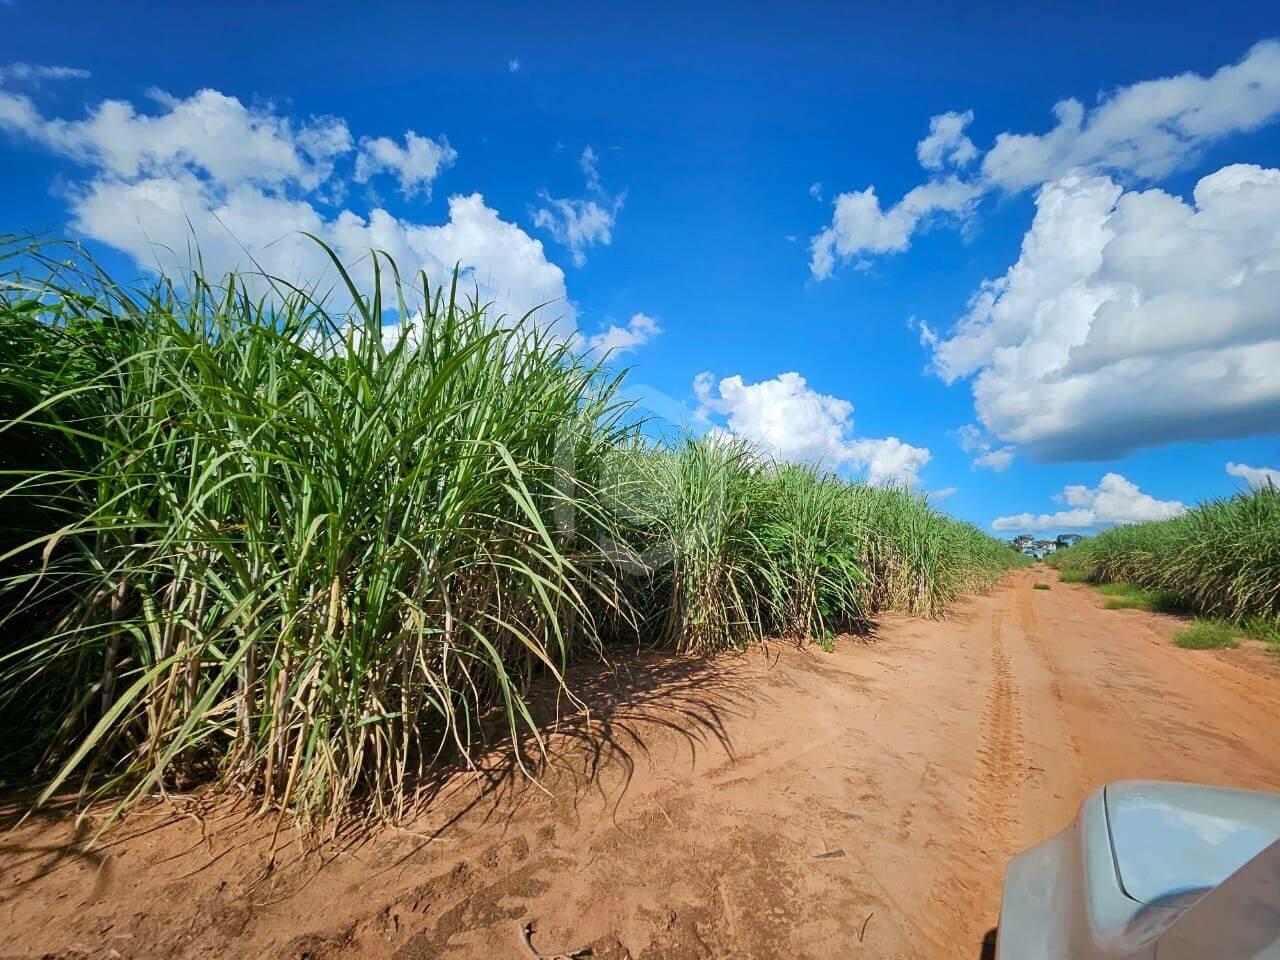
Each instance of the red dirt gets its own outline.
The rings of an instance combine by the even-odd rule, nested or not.
[[[1280,681],[1266,656],[1249,651],[1184,651],[1169,643],[1176,620],[1135,611],[1105,611],[1096,593],[1039,571],[1015,574],[994,594],[959,605],[947,621],[891,620],[875,642],[844,641],[830,654],[785,647],[698,662],[653,656],[635,661],[615,679],[595,678],[593,726],[568,725],[550,741],[554,763],[538,787],[495,767],[496,786],[482,789],[474,777],[454,777],[413,826],[305,857],[288,847],[265,877],[271,823],[233,817],[202,823],[162,805],[133,816],[88,857],[71,853],[67,822],[28,823],[0,838],[0,957],[529,958],[521,930],[532,922],[532,945],[544,955],[589,946],[596,960],[732,957],[977,958],[997,915],[1002,867],[1012,854],[1065,826],[1088,791],[1109,780],[1138,777],[1182,779],[1280,791],[1280,755],[1273,736],[1280,716]]]

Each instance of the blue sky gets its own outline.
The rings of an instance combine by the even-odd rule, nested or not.
[[[283,273],[314,265],[290,230],[314,227],[351,255],[374,243],[435,274],[457,260],[500,303],[516,311],[547,297],[586,343],[618,345],[640,393],[682,406],[694,427],[734,430],[795,459],[817,459],[848,474],[910,481],[984,527],[1057,533],[1167,515],[1201,498],[1230,493],[1280,467],[1280,103],[1280,12],[1266,3],[1150,7],[1109,4],[1053,10],[901,3],[865,12],[842,5],[535,5],[464,10],[454,5],[221,4],[189,9],[18,1],[0,4],[0,229],[82,237],[120,276],[141,276],[159,255],[142,238],[178,244],[191,217],[211,265],[233,267],[246,249]]]

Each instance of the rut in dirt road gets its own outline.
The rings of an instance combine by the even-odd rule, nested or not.
[[[1013,840],[1012,829],[1016,821],[1013,781],[1022,772],[1023,764],[1018,690],[1012,664],[1003,647],[1003,620],[1001,614],[993,622],[991,662],[992,677],[982,721],[983,746],[979,750],[981,770],[973,785],[973,822],[983,822],[988,828],[987,841],[993,853],[1005,853]]]
[[[944,922],[934,927],[933,932],[940,942],[962,928],[969,939],[986,931],[985,920],[990,914],[991,888],[980,879],[1000,870],[1013,852],[1016,839],[1016,781],[1023,769],[1022,744],[1019,698],[1015,677],[1003,640],[1006,611],[994,609],[986,626],[990,640],[990,677],[981,716],[976,768],[967,788],[967,803],[964,815],[954,827],[968,842],[952,844],[944,861],[940,863],[929,897]]]
[[[845,640],[831,653],[785,645],[698,661],[653,655],[636,660],[628,677],[578,679],[608,686],[613,707],[593,713],[592,724],[549,737],[554,762],[539,788],[514,777],[483,793],[469,777],[448,783],[430,814],[400,831],[332,856],[323,868],[297,861],[254,888],[265,855],[264,836],[226,826],[204,839],[192,820],[139,821],[135,837],[111,847],[109,880],[92,896],[95,866],[70,860],[40,875],[40,860],[0,850],[8,868],[0,879],[0,955],[30,958],[100,943],[103,956],[196,956],[402,958],[525,958],[524,923],[534,924],[537,945],[590,946],[604,960],[867,957],[977,960],[997,919],[1003,870],[1009,856],[1065,827],[1088,792],[1108,781],[1131,778],[1177,779],[1280,791],[1280,757],[1272,734],[1280,717],[1280,680],[1240,652],[1184,651],[1168,642],[1178,622],[1138,611],[1107,611],[1094,590],[1029,572],[1014,574],[994,593],[957,605],[943,621],[888,618],[873,641]],[[12,839],[29,850],[58,845],[65,827],[29,822]]]

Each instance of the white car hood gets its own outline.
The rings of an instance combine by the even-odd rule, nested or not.
[[[1133,781],[1111,784],[1105,789],[1106,810],[1117,874],[1126,896],[1145,904],[1171,903],[1176,899],[1185,903],[1188,894],[1211,890],[1280,837],[1280,798],[1264,793],[1174,783]]]

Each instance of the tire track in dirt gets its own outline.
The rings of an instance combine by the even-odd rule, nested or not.
[[[993,676],[983,720],[983,745],[979,752],[983,772],[976,781],[976,792],[973,805],[986,812],[985,823],[998,829],[1000,839],[1012,840],[1008,829],[1014,825],[1014,796],[1012,788],[1014,779],[1022,767],[1022,740],[1018,691],[1011,660],[1005,649],[1002,621],[995,620],[991,660]]]
[[[1029,589],[1018,593],[1018,609],[1022,635],[1035,659],[1045,672],[1051,699],[1056,739],[1067,746],[1077,765],[1084,761],[1082,748],[1075,735],[1066,709],[1067,697],[1063,688],[1062,669],[1055,657],[1051,655],[1043,637],[1033,595]],[[1056,604],[1058,600],[1056,594],[1050,602]],[[1051,621],[1050,628],[1057,622]]]
[[[965,814],[956,831],[965,842],[949,845],[927,899],[940,915],[931,931],[940,944],[949,943],[954,948],[955,931],[965,929],[972,944],[980,943],[988,925],[985,919],[992,914],[992,899],[998,907],[998,884],[990,883],[991,876],[1000,874],[1017,841],[1017,789],[1019,776],[1024,766],[1019,693],[1012,661],[1007,651],[1004,638],[1007,603],[1000,603],[994,607],[990,628],[990,677],[980,724],[981,738],[977,751],[978,767],[968,784]]]

